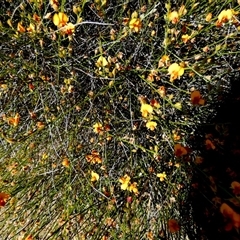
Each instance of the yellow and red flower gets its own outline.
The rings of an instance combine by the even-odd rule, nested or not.
[[[172,21],[172,24],[175,24],[179,22],[179,15],[177,11],[173,11],[168,14],[168,19],[171,23]]]
[[[55,13],[53,17],[53,21],[54,25],[55,25],[59,28],[60,28],[64,27],[67,23],[69,19],[67,15],[65,13],[61,12],[57,13]]]
[[[139,193],[137,187],[137,183],[135,182],[133,183],[131,183],[128,188],[128,191],[132,192],[137,195]]]
[[[134,32],[138,33],[142,27],[142,23],[140,19],[141,18],[132,18],[129,23],[129,28]]]
[[[141,105],[141,110],[140,110],[142,114],[143,117],[146,118],[148,117],[148,115],[153,113],[153,107],[151,105],[144,103]]]
[[[95,133],[102,134],[103,132],[103,125],[102,124],[98,122],[99,123],[95,123],[93,126],[93,130]]]
[[[171,64],[168,68],[168,72],[170,75],[170,82],[172,82],[178,78],[180,78],[184,73],[184,68],[182,67],[178,64],[176,63]]]
[[[119,179],[119,181],[121,184],[121,189],[123,190],[127,190],[129,186],[131,178],[127,174],[125,175]]]
[[[68,23],[69,19],[69,18],[65,13],[61,12],[58,13],[55,13],[53,17],[53,21],[54,25],[58,27],[58,28],[62,30],[60,30],[62,34],[72,35],[73,34],[75,30],[75,26],[71,23]]]

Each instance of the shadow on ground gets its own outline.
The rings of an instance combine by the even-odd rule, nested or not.
[[[236,81],[232,85],[231,94],[225,99],[223,104],[219,109],[216,118],[213,120],[211,125],[201,127],[198,131],[199,136],[196,136],[196,146],[200,151],[203,158],[203,162],[195,167],[193,171],[191,190],[188,203],[191,208],[193,220],[198,229],[197,234],[189,234],[190,239],[196,239],[221,240],[235,240],[240,239],[240,235],[235,228],[230,231],[225,231],[226,219],[225,220],[220,212],[220,207],[222,203],[226,203],[239,214],[240,212],[240,203],[238,207],[230,201],[234,196],[231,188],[231,184],[234,180],[240,182],[240,113],[240,95],[239,91],[240,87],[240,83]],[[206,149],[206,139],[210,140],[216,148],[214,149]]]

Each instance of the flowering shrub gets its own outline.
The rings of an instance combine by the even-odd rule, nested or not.
[[[33,0],[23,1],[3,1],[1,8],[0,37],[1,41],[0,82],[0,141],[1,185],[0,201],[1,209],[0,226],[2,238],[73,239],[146,239],[187,239],[192,230],[192,240],[200,234],[188,207],[184,210],[189,198],[191,188],[198,189],[199,183],[192,182],[195,171],[203,166],[201,173],[205,176],[214,195],[210,200],[226,225],[218,231],[239,229],[238,214],[232,204],[238,209],[237,201],[239,196],[239,175],[231,169],[226,169],[231,185],[226,191],[234,196],[217,197],[219,187],[214,176],[209,175],[203,153],[214,154],[223,151],[225,141],[210,134],[206,134],[200,129],[210,125],[224,99],[229,93],[232,78],[238,79],[239,71],[238,58],[239,6],[235,3],[216,1],[207,1],[201,4],[195,1],[180,5],[175,1],[131,1],[93,0],[87,1]],[[231,204],[223,203],[227,197]]]

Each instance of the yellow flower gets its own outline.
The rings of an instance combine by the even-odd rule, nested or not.
[[[151,105],[143,103],[141,106],[141,111],[140,109],[141,112],[143,117],[145,118],[150,114],[153,112],[153,107]]]
[[[70,160],[69,162],[68,158],[64,158],[62,162],[62,164],[63,166],[68,168],[70,164]]]
[[[130,180],[131,178],[126,174],[125,176],[120,178],[119,181],[121,184],[121,189],[123,190],[127,190],[128,188],[128,184],[129,186]]]
[[[212,13],[210,13],[212,12],[208,13],[205,19],[207,22],[210,22],[212,18]]]
[[[101,7],[102,7],[106,6],[107,2],[107,0],[95,0],[95,3]]]
[[[108,62],[105,57],[101,56],[100,56],[97,61],[96,64],[97,67],[106,67],[108,64]]]
[[[35,25],[31,23],[30,23],[28,28],[27,29],[28,32],[32,33],[36,31],[35,29]]]
[[[146,127],[152,131],[155,130],[155,129],[157,125],[157,123],[153,121],[149,121],[146,123]]]
[[[132,192],[137,195],[139,193],[137,187],[137,183],[135,182],[131,184],[130,185],[128,188],[129,191]]]
[[[94,182],[99,180],[99,176],[96,172],[92,171],[91,172],[91,182]]]
[[[95,123],[93,126],[93,130],[94,132],[99,134],[103,132],[103,127],[101,123]]]
[[[161,178],[160,179],[160,181],[164,181],[165,180],[167,176],[165,172],[157,174],[157,177]]]
[[[175,24],[179,22],[179,15],[177,11],[172,11],[174,12],[170,12],[168,15],[168,20],[172,22],[172,24]]]
[[[181,110],[182,108],[182,104],[179,102],[178,102],[173,105],[176,109]]]
[[[58,12],[60,13],[55,13],[53,17],[53,21],[54,25],[55,25],[59,28],[63,27],[67,24],[68,20],[68,16],[64,13],[62,12]]]
[[[129,25],[130,29],[133,31],[138,33],[140,30],[142,26],[141,20],[138,18],[134,18],[130,20]]]
[[[181,136],[174,130],[172,131],[173,135],[173,140],[175,141],[179,141],[181,138]]]
[[[172,82],[176,79],[181,77],[179,76],[182,76],[184,73],[184,68],[179,65],[180,64],[174,63],[170,65],[168,69],[168,71],[170,75],[170,82]]]
[[[186,9],[185,5],[181,5],[181,6],[178,11],[179,16],[183,16],[184,15],[187,13],[187,9]]]

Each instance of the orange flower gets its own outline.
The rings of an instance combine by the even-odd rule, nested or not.
[[[214,144],[213,144],[211,140],[207,139],[205,142],[206,148],[207,150],[211,149],[214,150],[216,148]]]
[[[17,26],[17,31],[21,33],[24,33],[26,31],[25,26],[24,28],[21,22],[19,22]]]
[[[14,117],[9,117],[8,120],[8,124],[14,126],[14,127],[18,126],[20,120],[20,116],[18,112]]]
[[[41,17],[39,16],[35,13],[33,15],[33,20],[39,23],[41,21]]]
[[[98,163],[102,163],[102,160],[99,153],[95,150],[94,150],[90,153],[92,154],[87,155],[86,158],[87,162],[93,163],[94,164]]]
[[[2,192],[0,194],[0,207],[1,207],[5,206],[6,202],[10,197],[10,195]]]
[[[55,25],[59,28],[63,27],[67,24],[68,20],[68,16],[64,13],[62,12],[58,12],[60,13],[55,13],[53,17],[53,21],[54,25]]]
[[[25,240],[33,240],[33,239],[32,235],[28,235]]]
[[[193,105],[204,105],[205,101],[206,100],[202,99],[202,97],[199,91],[195,91],[191,92],[191,101]]]
[[[187,153],[187,149],[180,144],[176,144],[174,147],[174,153],[176,157],[180,157],[186,155]]]
[[[236,181],[234,181],[231,183],[231,187],[233,190],[232,189],[233,193],[233,194],[238,195],[240,195],[240,183]]]
[[[179,231],[180,229],[180,227],[178,223],[175,219],[170,219],[168,222],[168,228],[171,233],[174,233]]]
[[[240,228],[240,215],[233,210],[228,204],[224,203],[223,203],[220,208],[220,211],[224,217],[226,219],[227,223],[225,226],[225,230],[227,231],[231,231],[233,227],[234,228]]]
[[[65,167],[69,167],[70,163],[71,162],[67,159],[69,158],[64,158],[62,162],[62,165]]]
[[[45,124],[43,122],[39,121],[36,123],[37,128],[40,130],[42,130],[45,126]]]

